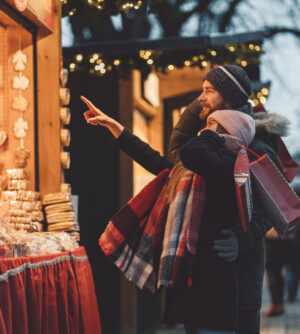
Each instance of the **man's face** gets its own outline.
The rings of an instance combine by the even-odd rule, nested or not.
[[[202,93],[199,97],[200,104],[202,108],[202,110],[200,114],[200,118],[203,122],[207,119],[208,115],[217,110],[224,109],[225,107],[225,101],[221,94],[219,93],[209,81],[205,80],[203,83],[203,91]]]

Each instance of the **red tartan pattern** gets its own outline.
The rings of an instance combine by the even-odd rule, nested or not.
[[[191,285],[191,265],[188,266],[196,252],[198,233],[205,201],[205,181],[200,176],[189,171],[182,178],[177,186],[174,200],[168,205],[165,195],[168,179],[171,175],[169,169],[162,172],[139,193],[128,202],[111,220],[99,240],[99,244],[105,254],[110,257],[117,267],[122,271],[129,280],[134,282],[139,288],[147,290],[153,293],[161,286],[184,286]]]

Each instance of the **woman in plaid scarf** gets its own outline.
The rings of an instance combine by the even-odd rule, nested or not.
[[[215,245],[215,240],[222,240],[225,235],[231,237],[232,233],[228,228],[239,221],[234,186],[233,170],[236,157],[236,152],[226,150],[228,146],[238,148],[240,141],[247,146],[254,137],[254,122],[251,117],[234,110],[215,111],[208,119],[208,126],[200,135],[188,141],[181,151],[181,159],[183,166],[204,178],[206,182],[206,201],[201,220],[197,242],[197,247],[192,276],[192,286],[168,289],[167,304],[165,314],[165,321],[185,324],[187,333],[235,333],[237,326],[238,277],[234,260],[237,255],[237,251],[225,253],[221,259],[216,253],[226,247],[226,241],[222,244]],[[90,124],[107,126],[118,142],[118,145],[137,161],[153,158],[153,152],[147,157],[149,150],[145,149],[146,144],[140,145],[139,139],[134,136],[117,122],[109,118],[86,99],[82,98],[90,109],[85,113],[85,117]],[[178,183],[182,176],[187,171],[181,166],[168,189],[168,194],[171,201]],[[173,164],[162,156],[155,172],[157,174],[166,168],[172,168]],[[129,150],[134,147],[140,147],[134,152]],[[238,139],[231,137],[228,133],[234,134]],[[223,135],[219,135],[215,132],[223,132]]]

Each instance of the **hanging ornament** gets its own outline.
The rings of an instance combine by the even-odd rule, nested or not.
[[[7,133],[3,130],[1,130],[0,133],[0,147],[6,142],[7,138]]]
[[[15,5],[18,10],[20,11],[24,11],[26,9],[27,5],[27,0],[14,0]]]
[[[15,68],[14,66],[15,71],[23,71],[25,69],[25,65],[27,61],[27,56],[20,50],[18,50],[13,56],[12,61],[14,65],[15,63]]]
[[[13,79],[13,87],[14,89],[25,90],[28,88],[29,84],[29,79],[27,77],[23,76],[21,72],[20,72],[18,76],[14,76]]]
[[[20,95],[13,98],[13,103],[12,105],[13,109],[23,112],[27,109],[28,105],[28,101],[21,95]]]
[[[68,80],[68,69],[64,68],[62,68],[60,72],[60,77],[61,85],[64,89],[65,88]]]
[[[25,121],[22,117],[19,117],[17,121],[15,122],[14,127],[14,133],[16,137],[20,139],[25,137],[27,133],[29,128],[28,123],[29,122]]]
[[[15,156],[16,160],[16,167],[19,168],[25,168],[27,164],[30,155],[30,151],[26,148],[24,147],[21,147],[17,148]]]

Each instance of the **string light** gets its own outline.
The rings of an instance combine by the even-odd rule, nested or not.
[[[123,0],[80,0],[81,4],[77,4],[81,11],[85,7],[90,10],[94,10],[97,12],[104,12],[110,15],[114,15],[119,13],[123,13],[127,14],[131,10],[137,10],[141,8],[142,2],[141,0],[127,0],[126,2]],[[74,3],[78,2],[74,0],[61,0],[63,16],[72,16],[77,12],[70,6]],[[155,2],[157,0],[150,0],[154,2],[149,6],[158,6]]]
[[[74,63],[70,63],[69,66],[70,71],[73,72],[75,70],[76,66],[76,64]]]
[[[264,97],[260,97],[260,102],[263,104],[267,103],[266,102],[266,98]]]
[[[263,92],[261,93],[266,96],[270,93],[269,92],[268,88],[264,88],[266,87],[262,88],[261,92]]]
[[[100,64],[99,64],[95,66],[95,70],[100,71],[103,69],[104,69],[105,65],[106,64],[102,63]]]
[[[131,69],[138,69],[145,78],[153,70],[158,72],[165,73],[172,71],[176,68],[189,67],[198,67],[201,69],[216,66],[222,64],[234,64],[246,67],[250,64],[258,64],[261,51],[261,41],[247,43],[240,43],[216,47],[212,50],[211,48],[205,49],[179,51],[147,50],[141,50],[136,53],[128,54],[124,57],[114,58],[108,55],[95,52],[89,55],[80,54],[76,54],[69,59],[65,58],[65,64],[70,70],[70,72],[79,71],[85,71],[93,75],[98,76],[111,75],[112,72],[119,71],[126,75],[131,73]],[[255,91],[251,97],[250,102],[254,105],[265,102],[269,93],[268,87],[264,87],[259,91]],[[99,0],[91,0],[93,4],[100,4]],[[105,3],[106,0],[102,0],[101,3]]]
[[[79,63],[80,62],[83,60],[83,55],[79,54],[77,56],[76,54],[76,59]]]
[[[257,105],[260,101],[260,103],[265,104],[267,100],[267,97],[269,93],[269,89],[267,87],[263,87],[260,91],[256,92],[253,93],[251,97],[250,101],[252,104],[253,105]]]

